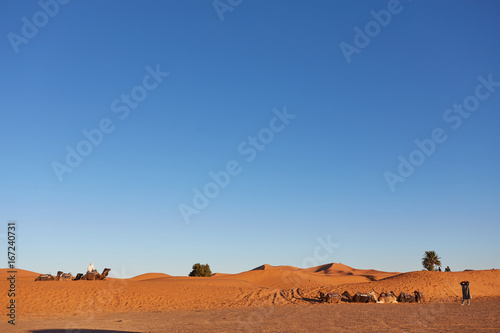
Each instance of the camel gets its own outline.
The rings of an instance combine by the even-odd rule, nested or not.
[[[98,280],[97,276],[98,276],[99,273],[96,271],[91,271],[93,272],[88,272],[79,279],[82,280]]]
[[[353,297],[353,302],[366,303],[375,303],[377,300],[371,295],[367,293],[361,293],[357,292]]]
[[[393,291],[392,291],[388,293],[381,293],[379,296],[374,290],[369,293],[379,304],[386,303],[397,303],[397,298],[394,293]]]
[[[341,296],[337,293],[334,292],[324,293],[321,291],[320,290],[320,295],[319,297],[322,302],[330,303],[334,303],[339,304],[341,301]]]
[[[70,281],[74,279],[74,278],[71,273],[62,273],[59,278],[59,280],[64,281]]]
[[[57,276],[55,277],[50,274],[42,274],[34,280],[37,281],[50,281],[59,280],[60,276],[62,273],[60,270],[57,274]]]
[[[55,278],[50,274],[42,274],[34,280],[37,281],[48,281],[55,280]]]
[[[375,303],[376,301],[375,297],[373,295],[365,293],[359,293],[359,292],[351,296],[348,291],[346,291],[341,295],[344,296],[349,302],[362,303]]]
[[[346,300],[344,301],[351,302],[352,302],[352,297],[349,293],[348,291],[344,291],[346,292],[342,293],[342,297]]]
[[[80,280],[94,280],[92,281],[99,280],[104,280],[107,276],[110,273],[108,272],[112,269],[106,268],[105,268],[102,273],[103,274],[100,274],[96,271],[88,272],[84,275],[80,277]]]
[[[104,280],[108,275],[111,269],[109,268],[105,268],[103,271],[103,272],[100,277],[100,280]]]
[[[397,297],[393,291],[390,291],[387,295],[386,293],[385,302],[388,303],[397,303],[398,301],[397,302]]]
[[[414,291],[415,299],[415,300],[417,303],[421,303],[425,302],[423,293],[418,291]]]
[[[399,296],[397,301],[403,303],[410,303],[415,301],[415,297],[413,294],[409,293],[407,293],[401,292]]]

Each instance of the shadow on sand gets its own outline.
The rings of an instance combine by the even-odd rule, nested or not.
[[[324,302],[316,298],[301,297],[303,298],[301,299],[310,303],[322,303]]]
[[[105,330],[97,329],[45,329],[43,330],[33,330],[29,332],[34,333],[140,333],[142,332],[132,331]]]

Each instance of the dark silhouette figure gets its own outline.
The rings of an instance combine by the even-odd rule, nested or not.
[[[464,305],[465,301],[466,299],[467,301],[467,305],[470,305],[470,301],[471,297],[470,295],[470,291],[469,287],[470,283],[469,281],[464,281],[460,282],[460,284],[462,287],[462,291],[463,299],[461,305]]]

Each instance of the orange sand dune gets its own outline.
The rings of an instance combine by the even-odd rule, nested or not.
[[[311,304],[312,300],[317,299],[319,290],[330,291],[368,292],[374,289],[378,292],[385,291],[404,292],[422,291],[429,301],[453,301],[461,294],[459,282],[463,280],[470,280],[472,297],[500,297],[500,271],[496,270],[461,272],[414,272],[399,274],[380,272],[373,270],[359,270],[338,264],[330,264],[308,269],[293,269],[278,266],[209,278],[187,277],[173,277],[160,273],[148,273],[129,279],[108,279],[104,281],[51,281],[37,282],[33,279],[39,274],[18,269],[16,292],[16,301],[18,314],[26,318],[51,317],[93,316],[101,313],[128,312],[152,312],[156,311],[218,309],[257,307],[274,305]],[[9,281],[3,278],[0,282],[0,288],[9,289]],[[394,274],[387,278],[378,279],[385,274]],[[370,273],[374,278],[366,277],[365,273]],[[344,274],[350,271],[353,275]],[[7,298],[2,306],[6,306]]]
[[[355,269],[346,265],[344,265],[340,263],[329,263],[331,264],[327,264],[305,269],[305,271],[317,273],[329,274],[350,275],[355,275],[352,273],[356,270]]]
[[[16,275],[16,279],[19,280],[33,280],[39,276],[41,274],[34,272],[30,271],[21,269],[15,269],[13,270],[17,272]],[[8,271],[12,271],[12,269],[6,269],[2,268],[1,270],[0,268],[0,276],[8,276]]]
[[[270,270],[274,269],[285,270],[298,270],[301,269],[293,266],[279,265],[281,266],[273,266],[268,264],[264,264],[253,269],[251,270]]]
[[[380,272],[373,270],[358,270],[345,265],[334,263],[306,269],[302,269],[291,266],[280,266],[262,265],[250,271],[232,275],[231,278],[247,281],[261,287],[286,289],[301,288],[309,289],[327,285],[331,286],[340,284],[353,283],[358,283],[377,280],[396,275],[397,273]]]
[[[170,275],[163,273],[146,273],[130,278],[129,280],[137,281],[155,279],[160,278],[171,277]]]
[[[364,269],[356,269],[349,266],[338,263],[332,263],[328,264],[310,268],[304,271],[315,273],[319,273],[331,275],[342,276],[363,276],[372,281],[378,280],[396,275],[401,273],[393,272],[384,272],[371,269],[368,270]]]

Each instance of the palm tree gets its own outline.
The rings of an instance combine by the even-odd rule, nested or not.
[[[425,270],[430,271],[434,271],[436,267],[440,267],[441,265],[440,258],[435,251],[425,251],[425,255],[422,259],[422,264]]]

